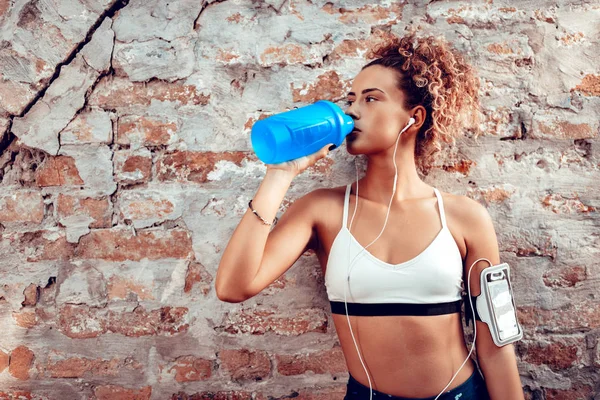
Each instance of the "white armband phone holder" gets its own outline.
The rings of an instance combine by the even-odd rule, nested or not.
[[[481,294],[477,296],[471,296],[472,303],[475,308],[475,320],[480,320],[488,325],[494,343],[499,347],[518,341],[523,338],[523,332],[522,328],[518,322],[512,287],[510,280],[510,267],[506,262],[495,266],[490,266],[482,270],[480,276],[480,282]],[[467,304],[465,304],[465,309],[467,312]]]

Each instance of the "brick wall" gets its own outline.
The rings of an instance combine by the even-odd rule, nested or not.
[[[465,136],[455,148],[447,149],[426,181],[448,192],[470,196],[485,205],[494,219],[503,261],[511,264],[525,337],[516,345],[522,382],[528,399],[591,399],[600,392],[600,303],[597,284],[600,278],[600,145],[598,140],[600,104],[600,6],[594,1],[481,2],[451,1],[384,2],[292,0],[216,1],[0,1],[0,399],[342,399],[348,374],[329,314],[323,279],[314,253],[306,252],[289,272],[256,297],[238,305],[217,301],[213,279],[223,250],[266,171],[251,149],[249,135],[252,124],[260,118],[320,99],[341,101],[364,61],[363,55],[385,30],[402,33],[407,25],[419,26],[423,33],[442,34],[471,57],[481,74],[484,135],[477,140]],[[342,147],[295,179],[280,210],[314,188],[340,186],[354,179],[353,159]]]

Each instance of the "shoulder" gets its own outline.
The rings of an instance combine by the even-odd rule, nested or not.
[[[342,186],[327,188],[318,188],[310,192],[302,197],[309,197],[315,201],[323,201],[323,202],[339,200],[340,196],[343,198],[346,190],[346,185]]]
[[[440,192],[444,202],[444,206],[447,217],[455,222],[465,240],[475,237],[487,231],[493,230],[493,221],[486,207],[477,201],[466,196]]]
[[[330,210],[337,205],[341,205],[340,198],[343,199],[345,192],[346,186],[338,186],[340,187],[328,188],[318,188],[311,191],[297,199],[294,203],[298,203],[298,206],[302,207],[303,211],[311,214],[316,220],[330,213],[323,210]]]

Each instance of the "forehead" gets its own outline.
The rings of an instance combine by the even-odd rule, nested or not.
[[[382,90],[387,94],[393,96],[401,95],[401,91],[398,88],[399,73],[392,69],[378,65],[374,65],[364,69],[355,77],[350,91],[355,93],[358,95],[363,89],[372,88],[378,88]]]

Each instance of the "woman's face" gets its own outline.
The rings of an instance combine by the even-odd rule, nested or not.
[[[345,112],[354,118],[355,128],[360,132],[353,132],[346,137],[346,144],[348,152],[352,154],[366,154],[380,152],[394,146],[399,133],[406,125],[411,116],[403,107],[404,96],[401,90],[397,88],[398,73],[392,69],[378,65],[373,65],[362,70],[355,78],[347,98],[348,107]]]

